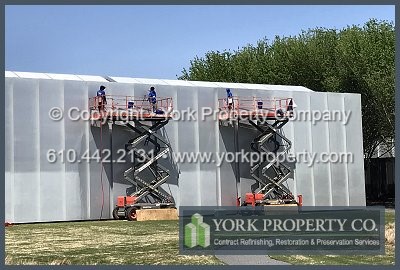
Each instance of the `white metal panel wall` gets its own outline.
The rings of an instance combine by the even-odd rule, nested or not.
[[[332,205],[336,206],[349,205],[349,186],[348,181],[349,181],[347,172],[348,170],[348,164],[340,163],[331,163]],[[329,122],[329,135],[330,151],[338,153],[342,152],[346,152],[346,126],[344,126],[342,122],[337,121],[335,122]],[[329,110],[337,110],[344,111],[344,100],[343,95],[339,94],[332,93],[328,95],[328,106]]]
[[[159,163],[168,169],[170,175],[166,183],[161,186],[166,192],[171,193],[174,199],[176,204],[179,205],[180,199],[180,195],[178,187],[178,183],[180,175],[179,172],[179,165],[172,160],[173,153],[178,152],[179,142],[178,122],[171,120],[168,123],[158,134],[162,135],[163,139],[169,143],[172,148],[172,152],[169,153],[167,159],[162,159]],[[162,87],[158,86],[156,90],[162,90],[157,93],[161,97],[171,97],[174,105],[178,99],[178,92],[186,90],[175,86],[163,85]],[[151,85],[146,85],[146,87],[141,94],[146,94]]]
[[[200,178],[200,163],[180,163],[180,178],[179,182],[180,192],[180,205],[201,205],[201,193],[205,192],[202,188]],[[200,152],[199,143],[199,124],[195,121],[178,121],[178,148],[180,152]],[[184,91],[188,89],[182,89],[178,92],[177,101],[176,99],[174,106],[178,111],[188,110],[190,108],[198,108],[197,91]],[[157,90],[161,93],[161,87]]]
[[[5,186],[7,191],[5,200],[6,208],[6,220],[13,222],[28,222],[70,220],[93,219],[99,218],[102,195],[97,172],[100,172],[98,164],[83,162],[77,163],[61,162],[61,156],[57,154],[57,161],[49,164],[47,156],[48,151],[53,149],[57,152],[72,148],[80,157],[94,139],[87,122],[83,121],[74,121],[66,117],[58,121],[54,121],[49,118],[49,112],[52,107],[59,107],[66,113],[72,106],[83,110],[87,108],[88,96],[94,96],[100,84],[69,80],[32,79],[12,77],[7,77],[5,86],[6,96],[6,181]],[[105,204],[103,218],[110,218],[110,211],[108,194],[109,184],[105,174]]]
[[[346,111],[351,112],[349,122],[346,126],[346,150],[354,155],[354,162],[347,166],[348,170],[349,190],[349,205],[365,205],[365,189],[363,145],[362,134],[361,95],[357,94],[342,94],[344,101],[344,107]]]
[[[66,220],[66,200],[64,191],[66,186],[65,165],[59,160],[54,163],[47,162],[47,154],[48,150],[53,149],[57,151],[65,149],[65,120],[53,121],[49,118],[49,112],[52,107],[64,108],[64,90],[63,81],[49,80],[40,80],[39,98],[40,112],[39,110],[40,138],[40,169],[39,173],[40,181],[40,220]]]
[[[12,112],[13,122],[13,145],[14,191],[13,197],[14,219],[24,222],[28,222],[34,220],[40,220],[40,143],[39,108],[39,80],[18,79],[14,81],[12,90],[13,94]]]
[[[58,161],[49,165],[47,161],[47,150],[74,149],[80,156],[89,147],[91,154],[100,148],[100,128],[90,126],[87,122],[64,119],[57,121],[50,120],[48,114],[51,107],[61,107],[65,112],[74,106],[82,110],[87,108],[88,98],[95,95],[100,85],[104,83],[108,94],[144,96],[151,85],[155,86],[159,97],[172,97],[175,109],[181,111],[189,108],[198,110],[197,121],[171,121],[160,133],[171,142],[173,152],[206,152],[221,153],[233,150],[233,128],[221,126],[211,118],[200,121],[202,107],[216,106],[218,98],[226,97],[225,89],[212,82],[181,82],[152,80],[155,85],[141,79],[125,78],[122,83],[114,82],[96,81],[96,77],[74,76],[63,79],[63,76],[28,73],[26,78],[19,78],[25,74],[6,73],[5,91],[6,105],[5,133],[6,139],[5,157],[6,221],[25,222],[88,219],[109,218],[117,196],[125,194],[128,185],[123,178],[123,172],[130,164],[115,164],[111,170],[110,164],[104,164],[103,179],[103,189],[100,180],[101,164],[95,162],[65,163]],[[304,205],[365,205],[360,95],[353,94],[321,93],[290,87],[285,91],[283,86],[255,89],[254,85],[241,84],[239,89],[232,87],[233,93],[238,96],[293,97],[300,110],[351,110],[352,114],[347,126],[339,122],[319,122],[314,125],[310,122],[292,121],[283,127],[283,132],[293,142],[293,152],[353,152],[355,163],[343,164],[317,164],[311,167],[303,163],[295,163],[295,171],[287,183],[295,195],[303,194]],[[178,205],[236,205],[236,184],[233,164],[223,163],[219,168],[215,164],[197,163],[172,164],[169,159],[163,162],[171,171],[171,177],[163,188],[171,191]],[[132,131],[115,124],[110,131],[106,124],[102,129],[103,149],[110,149],[110,134],[113,133],[113,156],[133,136]],[[240,164],[241,183],[239,196],[244,196],[254,181],[249,175],[249,164]],[[239,128],[239,146],[247,151],[255,132],[249,129]]]
[[[313,164],[312,171],[313,169],[314,187],[314,199],[315,197],[314,205],[323,206],[327,206],[332,205],[331,174],[331,164],[316,162],[318,163]],[[312,150],[316,153],[330,153],[329,140],[329,126],[328,122],[324,121],[317,121],[311,124]],[[328,111],[328,106],[327,93],[314,93],[310,95],[310,107],[313,110],[319,111],[322,113]]]
[[[199,139],[199,152],[214,153],[216,152],[217,143],[216,130],[218,130],[218,122],[213,120],[212,116],[209,116],[208,113],[203,111],[203,108],[209,107],[213,108],[216,104],[214,97],[217,90],[213,88],[204,88],[202,89],[197,89],[197,100],[198,122],[197,120]],[[201,198],[200,205],[217,205],[219,195],[218,193],[216,177],[216,167],[215,163],[199,162],[199,168],[200,172],[199,179],[201,190],[200,189]]]
[[[14,130],[13,103],[13,90],[14,80],[6,79],[5,82],[5,140],[5,205],[5,216],[6,220],[14,220],[14,196],[15,198],[14,185],[15,173],[14,166]]]
[[[219,196],[219,205],[236,205],[237,193],[237,187],[234,166],[232,163],[224,162],[217,168],[217,182],[218,186],[217,193]],[[218,145],[216,153],[220,155],[223,153],[230,152],[234,151],[233,136],[233,131],[231,127],[226,127],[220,126],[216,138],[218,138]]]
[[[314,193],[315,189],[314,182],[314,175],[313,168],[309,166],[304,162],[300,162],[296,161],[296,183],[297,193],[303,195],[303,204],[309,206],[315,205],[315,200]],[[315,137],[311,133],[312,126],[310,122],[306,122],[294,122],[294,131],[293,133],[294,137],[290,138],[293,143],[293,152],[296,153],[302,152],[303,153],[313,153],[312,144],[312,139]],[[303,93],[297,92],[293,94],[293,98],[298,107],[296,109],[305,111],[310,109],[310,96],[314,93]]]

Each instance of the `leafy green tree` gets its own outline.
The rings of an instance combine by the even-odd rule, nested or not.
[[[361,94],[362,102],[364,151],[366,157],[370,158],[374,153],[378,145],[383,144],[390,145],[394,141],[395,121],[394,115],[395,105],[395,28],[393,23],[371,19],[362,26],[349,26],[341,30],[320,28],[310,29],[296,36],[286,37],[276,36],[272,43],[266,39],[259,40],[255,46],[251,44],[232,52],[228,51],[210,51],[203,57],[196,57],[190,61],[189,69],[183,69],[182,74],[179,78],[185,80],[218,81],[245,83],[301,85],[317,91],[330,92],[348,92]]]

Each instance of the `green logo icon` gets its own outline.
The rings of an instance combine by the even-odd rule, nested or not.
[[[192,248],[198,245],[205,248],[209,246],[210,244],[210,226],[207,224],[203,222],[203,216],[197,213],[191,216],[191,223],[188,223],[184,228],[184,243],[186,247]]]

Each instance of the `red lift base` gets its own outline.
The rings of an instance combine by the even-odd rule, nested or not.
[[[117,204],[113,211],[113,218],[121,220],[126,219],[130,221],[134,221],[137,220],[137,215],[136,210],[151,209],[175,208],[175,203],[136,203],[136,197],[130,196],[118,196],[117,200]]]
[[[300,206],[301,206],[302,202],[302,201],[297,202],[294,198],[273,199],[263,199],[264,194],[258,193],[246,193],[245,197],[245,201],[243,202],[242,206],[249,206],[247,205],[256,206],[271,205],[275,205],[280,206],[278,205],[294,204]],[[301,194],[298,198],[300,199]]]

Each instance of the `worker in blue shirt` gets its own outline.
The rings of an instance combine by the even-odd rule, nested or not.
[[[106,97],[105,89],[106,87],[102,85],[101,85],[99,90],[97,92],[97,97],[98,108],[100,112],[104,111],[105,109],[105,104],[107,104]]]
[[[157,109],[156,102],[157,102],[156,97],[156,92],[154,87],[150,87],[148,95],[148,100],[152,106],[153,113],[154,111],[155,113]]]
[[[228,88],[226,89],[227,95],[227,102],[228,108],[230,111],[233,107],[233,95],[230,89]]]

